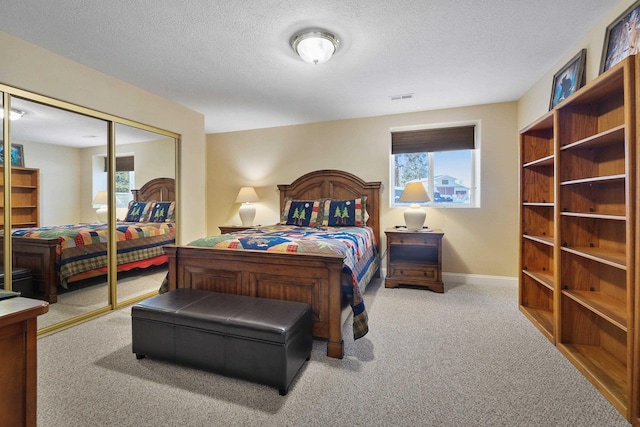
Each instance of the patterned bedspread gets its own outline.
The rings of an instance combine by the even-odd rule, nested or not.
[[[293,252],[297,253],[342,255],[344,259],[343,272],[352,278],[350,283],[342,288],[349,298],[354,313],[353,326],[354,338],[358,339],[368,333],[368,321],[360,284],[366,284],[378,268],[379,261],[377,256],[375,237],[372,229],[365,227],[326,227],[322,228],[296,227],[284,225],[274,225],[227,234],[205,237],[191,242],[189,246],[197,246],[232,249],[262,250],[276,252]]]
[[[48,239],[57,238],[56,255],[56,266],[60,276],[62,286],[66,287],[68,278],[73,275],[107,267],[107,244],[108,230],[106,223],[76,224],[37,228],[14,229],[11,236],[20,237]],[[119,222],[116,227],[117,240],[117,264],[120,265],[164,255],[163,245],[175,243],[175,229],[173,223],[141,223]]]

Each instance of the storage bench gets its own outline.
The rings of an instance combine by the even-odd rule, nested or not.
[[[278,388],[281,395],[286,395],[291,382],[304,363],[309,359],[312,345],[312,313],[310,304],[212,292],[194,289],[177,289],[147,299],[132,306],[132,350],[139,359],[147,356],[209,370],[229,376],[257,382]]]

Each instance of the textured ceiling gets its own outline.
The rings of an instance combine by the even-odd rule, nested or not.
[[[198,0],[182,1],[160,0],[58,0],[50,3],[39,0],[3,0],[0,16],[0,30],[201,112],[206,116],[206,133],[213,133],[517,100],[575,44],[618,3],[610,0],[425,0],[297,1]],[[342,44],[334,58],[325,64],[312,65],[297,59],[288,42],[295,32],[310,27],[324,28],[337,34]],[[391,95],[414,94],[412,99],[393,101]]]

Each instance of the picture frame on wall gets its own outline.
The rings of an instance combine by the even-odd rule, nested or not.
[[[627,57],[640,52],[640,0],[638,0],[607,27],[605,33],[605,37],[600,67],[600,74],[605,72]]]
[[[585,84],[586,49],[583,49],[577,54],[564,66],[554,75],[549,110],[553,109],[555,106],[574,93]]]
[[[11,165],[17,167],[24,167],[23,145],[19,144],[11,144]],[[0,140],[0,167],[4,160],[4,148]]]

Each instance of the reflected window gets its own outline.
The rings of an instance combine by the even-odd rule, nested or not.
[[[127,171],[123,172],[115,172],[115,185],[116,207],[119,208],[124,208],[128,207],[129,203],[133,198],[131,190],[135,189],[135,171]]]

